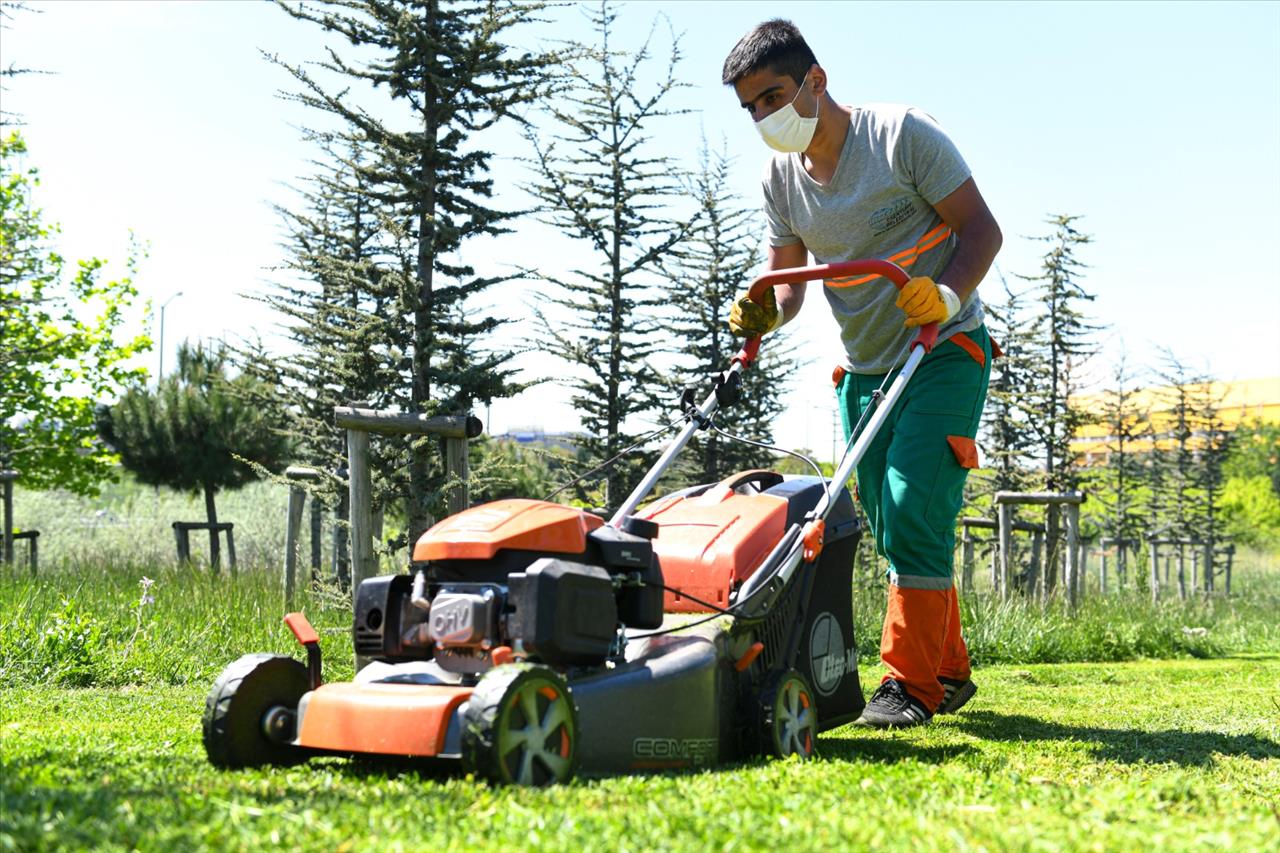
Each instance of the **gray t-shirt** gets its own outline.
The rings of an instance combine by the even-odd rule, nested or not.
[[[953,143],[927,113],[901,105],[873,104],[852,108],[851,125],[830,183],[821,185],[806,172],[798,154],[776,154],[766,168],[763,185],[770,246],[779,247],[802,242],[819,264],[865,258],[891,259],[913,276],[937,276],[953,255],[959,241],[932,206],[958,188],[972,174]],[[839,325],[846,353],[845,369],[864,374],[881,374],[900,364],[916,331],[903,328],[904,314],[895,304],[898,292],[891,282],[876,275],[825,283],[823,289]],[[983,321],[982,303],[974,292],[939,333],[939,340],[980,327]]]

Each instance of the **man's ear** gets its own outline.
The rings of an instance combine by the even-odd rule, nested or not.
[[[827,86],[827,78],[825,72],[820,65],[814,64],[810,69],[809,73],[813,81],[813,91],[815,95],[820,97],[825,94]]]

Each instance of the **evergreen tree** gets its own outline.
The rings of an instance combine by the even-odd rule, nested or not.
[[[1095,299],[1083,287],[1079,280],[1086,265],[1077,258],[1077,247],[1090,243],[1092,239],[1075,228],[1078,215],[1053,215],[1046,221],[1054,228],[1051,234],[1035,239],[1049,244],[1038,275],[1018,277],[1034,283],[1032,292],[1045,308],[1031,323],[1032,336],[1040,345],[1039,355],[1047,371],[1046,379],[1035,388],[1024,406],[1039,441],[1045,484],[1050,491],[1063,492],[1075,490],[1080,486],[1080,468],[1071,448],[1072,440],[1084,425],[1092,422],[1092,413],[1070,404],[1070,399],[1080,389],[1079,373],[1085,360],[1095,352],[1090,336],[1100,328],[1088,321],[1080,306]],[[1052,592],[1056,584],[1060,552],[1058,512],[1050,510],[1046,513],[1046,557],[1044,579],[1046,592]]]
[[[103,440],[118,453],[125,468],[135,474],[141,483],[204,494],[208,524],[217,524],[216,491],[241,488],[257,476],[254,465],[270,469],[281,467],[288,447],[273,427],[272,411],[243,401],[252,394],[236,393],[236,386],[255,382],[251,377],[228,377],[226,351],[184,344],[177,350],[178,369],[151,391],[139,385],[129,389],[115,405],[97,410],[98,429]],[[218,534],[210,529],[211,566],[219,566]]]
[[[684,385],[695,388],[698,403],[712,390],[708,380],[726,369],[743,342],[728,331],[727,316],[734,299],[749,286],[760,261],[752,210],[742,207],[727,188],[731,164],[723,150],[712,154],[703,140],[699,169],[694,186],[704,225],[681,246],[681,252],[664,270],[669,283],[667,301],[673,310],[668,325],[679,346],[679,376]],[[784,407],[780,398],[797,361],[785,333],[773,333],[763,342],[758,360],[742,374],[740,400],[716,418],[727,432],[764,443],[772,443],[772,429]],[[769,450],[739,442],[729,441],[714,432],[698,432],[691,445],[685,472],[701,482],[715,482],[736,471],[771,466],[776,460]]]
[[[1092,238],[1075,229],[1074,224],[1080,217],[1069,215],[1055,215],[1046,220],[1054,228],[1053,233],[1036,239],[1051,245],[1042,259],[1040,275],[1020,277],[1035,284],[1033,292],[1046,309],[1032,322],[1032,333],[1043,349],[1040,355],[1048,374],[1027,407],[1033,427],[1039,437],[1047,487],[1054,491],[1068,491],[1079,487],[1079,472],[1070,444],[1080,428],[1092,421],[1090,412],[1070,406],[1070,397],[1079,390],[1079,371],[1084,361],[1095,352],[1090,336],[1100,328],[1088,320],[1079,303],[1092,302],[1095,297],[1084,289],[1079,280],[1086,265],[1076,257],[1077,247],[1090,243]]]
[[[35,9],[25,3],[18,0],[0,0],[0,31],[12,29],[8,22],[13,20],[17,12],[34,12],[38,14],[40,10]],[[25,74],[38,73],[44,73],[33,69],[20,67],[11,62],[6,66],[0,69],[0,100],[4,100],[7,106],[7,100],[3,96],[5,89],[3,83],[5,79]],[[0,106],[0,128],[22,124],[21,115],[9,111]],[[0,35],[0,39],[6,38]]]
[[[1127,570],[1126,552],[1123,540],[1137,540],[1145,533],[1148,507],[1143,497],[1151,440],[1150,411],[1140,407],[1137,401],[1138,385],[1125,355],[1122,351],[1113,369],[1111,386],[1104,395],[1098,414],[1110,437],[1106,447],[1108,459],[1100,471],[1099,486],[1094,495],[1106,512],[1101,526],[1111,539],[1119,543],[1117,570],[1122,582]]]
[[[303,87],[294,97],[300,103],[339,118],[346,129],[335,135],[361,148],[368,160],[345,160],[386,227],[380,239],[379,273],[366,272],[384,295],[360,306],[362,318],[374,313],[386,322],[354,325],[384,338],[366,351],[396,376],[379,386],[383,404],[428,414],[466,413],[475,402],[513,392],[502,352],[475,358],[475,339],[491,334],[503,321],[467,310],[468,299],[507,277],[479,277],[470,266],[446,260],[469,238],[503,233],[512,213],[491,208],[492,182],[487,176],[491,154],[480,147],[479,136],[519,106],[539,96],[547,68],[556,58],[547,54],[513,54],[502,41],[512,27],[534,20],[538,5],[507,2],[447,2],[443,0],[335,0],[320,6],[280,3],[288,14],[343,36],[361,57],[350,61],[331,48],[319,67],[346,80],[343,89],[328,88],[301,66],[280,62]],[[409,441],[407,524],[414,539],[428,524],[441,492],[443,469],[434,442]],[[353,81],[369,85],[392,103],[358,104],[350,91]],[[398,113],[410,117],[402,127],[380,117]]]
[[[1194,371],[1169,348],[1160,348],[1161,365],[1157,370],[1158,379],[1163,383],[1158,419],[1160,424],[1156,437],[1162,485],[1160,505],[1162,526],[1172,538],[1191,539],[1196,533],[1196,507],[1200,497],[1196,493],[1199,478],[1196,456],[1205,404],[1203,388],[1207,386],[1208,377]]]
[[[1025,305],[1026,292],[1015,292],[1001,274],[1004,301],[998,305],[986,303],[988,329],[994,342],[999,344],[1003,354],[992,363],[985,417],[985,451],[993,474],[983,479],[971,478],[975,484],[981,483],[981,493],[991,495],[999,491],[1019,491],[1034,488],[1036,476],[1032,466],[1039,435],[1034,426],[1034,409],[1030,407],[1045,379],[1046,366],[1040,355],[1041,348]]]
[[[561,277],[545,276],[560,293],[545,300],[565,313],[566,319],[538,311],[545,347],[561,356],[577,374],[568,380],[575,392],[571,400],[587,433],[583,440],[584,462],[594,465],[617,454],[634,440],[631,424],[657,408],[661,384],[650,362],[665,344],[654,310],[662,298],[654,289],[661,266],[700,225],[700,215],[672,219],[669,208],[673,199],[687,195],[674,161],[649,147],[646,135],[653,122],[674,114],[666,105],[672,92],[681,86],[674,73],[681,54],[674,34],[667,62],[650,91],[642,93],[638,77],[650,71],[652,31],[638,50],[630,54],[616,49],[612,43],[617,14],[604,2],[590,16],[599,40],[595,46],[577,45],[564,69],[565,94],[547,106],[556,130],[549,140],[530,130],[536,176],[530,190],[541,204],[545,221],[589,245],[599,265]],[[619,505],[639,477],[644,462],[634,457],[608,468],[603,499],[607,506]]]

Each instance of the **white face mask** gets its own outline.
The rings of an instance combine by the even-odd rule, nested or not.
[[[799,115],[794,104],[804,86],[803,81],[792,102],[755,123],[757,129],[765,143],[774,150],[786,153],[799,153],[807,149],[815,132],[818,119],[816,109],[814,117],[806,118]]]

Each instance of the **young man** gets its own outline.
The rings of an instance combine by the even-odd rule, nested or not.
[[[957,149],[930,117],[916,109],[894,105],[843,106],[831,97],[825,72],[793,23],[776,19],[757,26],[736,45],[724,63],[723,76],[767,144],[778,152],[766,168],[763,185],[768,226],[768,270],[805,266],[811,253],[819,264],[874,257],[892,260],[914,276],[900,294],[889,280],[873,276],[823,283],[823,292],[840,326],[847,357],[836,374],[846,437],[885,378],[902,366],[916,326],[938,322],[939,343],[923,362],[857,470],[858,492],[879,552],[889,559],[889,601],[881,642],[881,657],[889,672],[868,703],[859,723],[877,727],[910,726],[960,708],[974,693],[952,577],[954,531],[968,469],[977,465],[974,439],[985,400],[992,352],[976,290],[1001,245],[1002,235]],[[742,296],[731,310],[730,329],[744,337],[772,331],[798,314],[806,285],[776,287],[763,307]]]

